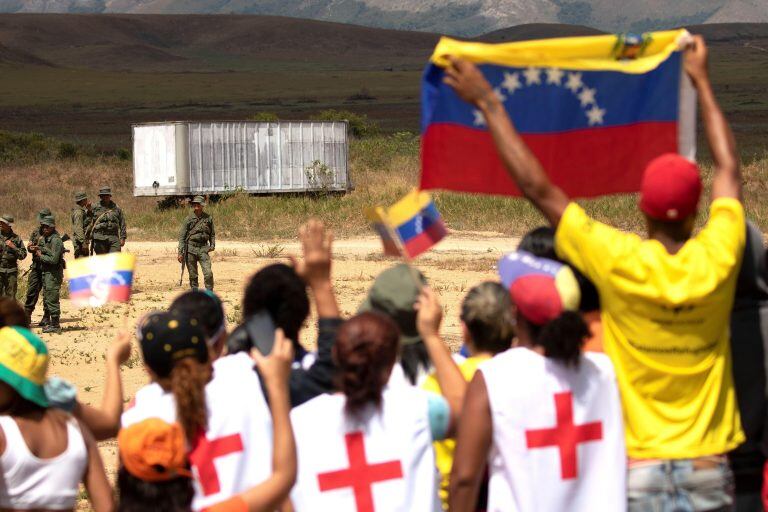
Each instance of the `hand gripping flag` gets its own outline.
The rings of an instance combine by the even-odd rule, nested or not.
[[[681,45],[689,36],[686,30],[649,33],[639,38],[609,35],[494,44],[462,42],[447,38],[440,40],[424,73],[422,85],[422,189],[439,189],[502,195],[521,195],[502,164],[481,112],[459,98],[443,80],[447,54],[477,63],[511,117],[516,128],[541,162],[551,179],[573,197],[587,197],[638,191],[643,170],[649,161],[662,153],[675,152],[691,159],[695,157],[695,92],[683,68]]]
[[[446,235],[446,228],[443,220],[429,194],[415,189],[386,210],[381,207],[368,208],[365,212],[366,217],[381,237],[385,255],[405,257],[411,259],[427,251]]]
[[[111,253],[92,257],[76,259],[68,263],[67,274],[71,301],[78,307],[99,307],[109,302],[128,302],[130,298],[136,259],[134,255],[127,253]]]

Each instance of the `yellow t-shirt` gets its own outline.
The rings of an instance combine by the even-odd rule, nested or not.
[[[447,439],[442,441],[437,441],[433,443],[436,461],[436,466],[441,475],[441,480],[439,493],[444,510],[448,510],[448,493],[450,472],[452,468],[455,445],[455,440],[451,439]],[[479,365],[490,358],[490,356],[474,356],[466,359],[458,365],[463,376],[467,382],[471,381]],[[442,394],[441,389],[433,373],[426,378],[422,385],[422,389],[438,394]]]
[[[575,202],[568,206],[557,229],[555,242],[558,255],[570,262],[596,285],[601,301],[604,348],[615,366],[623,405],[628,455],[633,458],[655,458],[666,459],[689,458],[728,452],[744,441],[732,377],[729,344],[729,321],[746,234],[743,205],[735,199],[721,198],[712,203],[707,225],[674,255],[669,254],[660,242],[625,233],[593,220]]]

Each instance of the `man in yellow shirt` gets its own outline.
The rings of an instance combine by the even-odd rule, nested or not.
[[[464,343],[470,355],[458,365],[465,380],[471,381],[479,365],[493,356],[510,348],[514,334],[514,319],[510,294],[501,284],[494,282],[484,282],[470,289],[462,302],[460,316]],[[448,494],[449,478],[453,463],[455,444],[453,438],[434,442],[436,465],[441,475],[440,496],[444,510],[448,510]],[[441,389],[433,373],[421,384],[424,389],[441,395]],[[484,510],[487,494],[480,498],[477,510]]]
[[[746,233],[739,168],[733,135],[712,92],[707,69],[707,50],[703,39],[696,36],[684,55],[685,69],[697,90],[704,124],[714,163],[709,221],[699,234],[692,236],[702,186],[697,166],[676,155],[664,155],[651,162],[644,173],[639,204],[647,222],[648,240],[622,232],[593,220],[550,181],[538,161],[520,137],[500,101],[475,65],[453,58],[445,79],[465,101],[472,103],[482,112],[507,170],[525,196],[542,212],[556,230],[556,251],[596,284],[600,297],[605,351],[614,362],[622,398],[629,460],[629,511],[656,510],[727,510],[732,504],[732,475],[723,455],[744,441],[731,374],[728,325]]]

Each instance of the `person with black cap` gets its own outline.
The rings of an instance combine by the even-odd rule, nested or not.
[[[693,36],[682,55],[681,65],[697,92],[705,132],[714,163],[708,221],[698,234],[693,234],[702,185],[698,165],[677,154],[663,154],[647,163],[640,186],[639,206],[647,226],[648,240],[597,222],[550,180],[536,156],[521,137],[505,109],[477,65],[450,56],[445,81],[458,95],[481,111],[510,178],[556,229],[555,244],[556,254],[583,273],[596,286],[600,298],[604,346],[616,369],[622,399],[629,461],[628,503],[631,511],[677,507],[680,502],[695,510],[724,510],[733,506],[732,474],[725,455],[745,441],[736,398],[731,365],[729,322],[746,235],[740,166],[733,133],[715,97],[709,77],[707,48],[702,36]]]
[[[35,250],[35,254],[39,259],[42,271],[43,299],[50,316],[50,323],[43,328],[43,333],[60,333],[60,291],[63,279],[64,259],[64,249],[63,242],[56,229],[55,219],[51,216],[43,218],[41,222],[43,229],[42,235]]]
[[[0,297],[4,296],[9,297],[15,300],[17,291],[18,261],[25,259],[27,252],[22,240],[12,229],[14,218],[10,214],[0,215]]]
[[[42,219],[46,217],[53,216],[50,208],[43,208],[38,212],[36,217],[38,225],[36,229],[31,232],[27,246],[27,250],[32,256],[32,262],[27,272],[27,290],[25,299],[24,308],[28,318],[28,322],[31,326],[31,316],[36,306],[42,287],[42,266],[40,262],[40,258],[36,255],[36,250],[43,232]],[[39,327],[44,327],[50,323],[50,314],[43,300],[43,308],[44,312],[41,320],[38,324]]]
[[[92,234],[93,214],[92,207],[84,191],[80,191],[75,194],[74,199],[77,207],[73,208],[71,218],[72,219],[73,233],[72,239],[74,248],[74,258],[85,257],[89,256],[90,239]]]
[[[126,241],[127,235],[125,218],[122,209],[112,201],[112,195],[110,187],[104,186],[99,189],[100,202],[93,209],[92,253],[101,254],[116,252],[120,252]]]
[[[215,231],[212,217],[203,210],[205,203],[204,197],[197,195],[190,203],[193,209],[192,213],[185,219],[180,230],[178,252],[178,261],[186,265],[191,290],[197,289],[199,284],[197,267],[199,262],[203,274],[205,288],[213,291],[214,281],[209,253],[215,251]]]
[[[206,317],[208,308],[220,309],[220,302],[208,302],[196,313],[188,307],[204,297],[192,297],[209,293],[197,291],[185,294],[187,298],[176,303],[170,312],[151,313],[139,323],[137,335],[145,364],[152,381],[137,392],[132,405],[121,417],[121,425],[124,429],[154,416],[168,423],[178,422],[182,427],[189,449],[189,461],[195,471],[196,481],[193,509],[198,510],[231,498],[266,480],[271,474],[272,421],[264,390],[269,388],[269,383],[262,384],[254,368],[250,351],[219,357],[225,337],[212,335],[212,325]],[[281,330],[275,333],[276,345],[286,344]]]

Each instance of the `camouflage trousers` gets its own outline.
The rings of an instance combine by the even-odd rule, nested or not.
[[[190,245],[187,250],[186,266],[188,272],[190,287],[193,289],[197,289],[199,285],[198,271],[197,266],[199,262],[203,275],[205,288],[209,290],[213,290],[214,282],[210,257],[208,251],[208,246],[203,246],[195,247]]]
[[[52,318],[60,316],[60,294],[63,278],[63,271],[60,269],[56,271],[42,271],[42,287],[44,307]]]
[[[42,269],[38,267],[34,267],[29,270],[27,285],[27,290],[24,307],[30,314],[35,309],[40,293],[42,290],[43,284]],[[44,302],[43,301],[44,315],[48,316],[49,312]]]
[[[93,242],[94,253],[98,255],[102,254],[111,253],[121,252],[120,240],[117,238],[111,238],[107,239],[94,239]]]
[[[8,297],[12,298],[16,301],[18,269],[10,272],[6,272],[0,271],[0,297]]]

